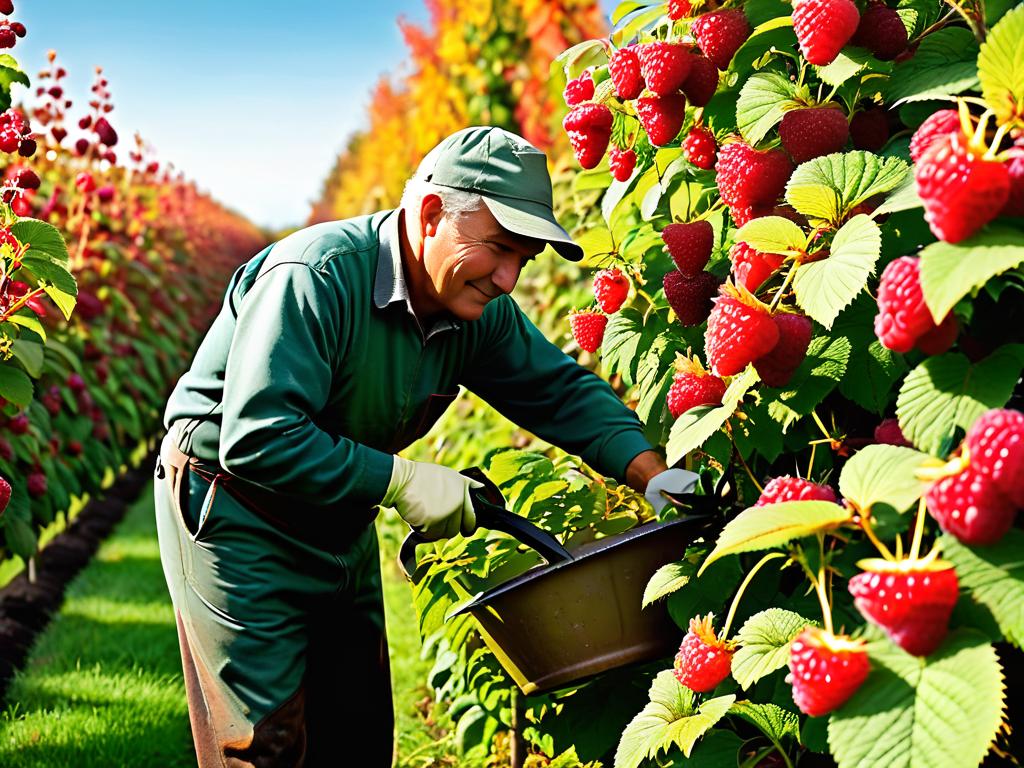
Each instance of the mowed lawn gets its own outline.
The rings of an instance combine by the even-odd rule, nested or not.
[[[0,713],[0,767],[19,768],[142,766],[168,768],[195,766],[173,613],[161,569],[150,488],[146,489],[111,537],[101,547],[92,563],[70,584],[62,610],[36,644],[25,669],[15,679],[8,690],[6,711]],[[399,765],[458,764],[446,751],[440,728],[428,727],[419,709],[430,709],[424,684],[430,664],[422,660],[409,588],[395,566],[388,537],[382,537],[385,595],[399,745]]]

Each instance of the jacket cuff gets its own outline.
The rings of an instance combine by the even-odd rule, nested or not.
[[[640,429],[629,429],[614,434],[604,441],[591,461],[586,462],[597,470],[615,479],[620,483],[625,483],[626,468],[637,455],[646,451],[655,450],[646,439]]]
[[[389,488],[392,476],[394,461],[394,456],[363,445],[362,449],[363,457],[361,471],[356,486],[356,493],[365,498],[371,506],[378,506],[384,498]]]

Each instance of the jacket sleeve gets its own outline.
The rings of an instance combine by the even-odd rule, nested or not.
[[[644,436],[642,425],[635,413],[625,406],[606,381],[577,363],[546,338],[508,295],[492,301],[494,311],[488,316],[476,350],[464,373],[462,383],[512,421],[571,454],[578,455],[589,465],[603,474],[624,482],[626,468],[635,456],[653,448]]]
[[[380,503],[389,485],[394,457],[344,437],[332,436],[314,422],[328,400],[338,350],[343,348],[339,291],[328,283],[324,275],[305,263],[283,263],[272,266],[257,278],[240,302],[235,330],[228,354],[223,389],[223,414],[219,450],[220,464],[230,473],[273,490],[302,497],[313,504],[327,505],[342,502],[372,505]]]

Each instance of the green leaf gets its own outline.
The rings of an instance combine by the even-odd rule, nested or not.
[[[20,361],[30,376],[34,378],[38,378],[42,375],[42,371],[44,358],[44,349],[42,344],[20,339],[13,340],[12,349],[14,357]]]
[[[7,318],[7,321],[19,326],[24,327],[40,336],[45,343],[47,337],[45,330],[42,324],[34,314],[29,315],[16,314]]]
[[[0,396],[17,405],[26,406],[31,402],[33,395],[33,385],[31,380],[25,372],[9,364],[0,364]]]
[[[573,237],[574,241],[584,250],[586,257],[591,258],[616,252],[610,231],[603,225],[592,227]]]
[[[857,75],[873,62],[873,57],[865,50],[851,47],[841,51],[831,63],[823,67],[815,67],[821,80],[829,85],[836,87],[840,86],[848,80]],[[876,61],[873,68],[878,66]]]
[[[1020,6],[1005,15],[987,34],[978,57],[978,72],[983,98],[996,115],[999,124],[1015,122],[1019,125],[1024,107],[1024,48],[1020,45],[1024,37],[1024,6]]]
[[[945,534],[940,538],[943,556],[955,565],[960,588],[978,603],[988,608],[1006,639],[1020,649],[1024,643],[1024,531],[1014,528],[1009,531],[999,543],[991,546],[974,548],[963,545],[953,536]]]
[[[0,106],[7,110],[11,105],[11,87],[14,82],[29,87],[31,82],[27,75],[22,71],[13,58],[5,54],[5,59],[0,65]]]
[[[897,511],[902,512],[919,499],[927,489],[927,484],[915,478],[915,470],[934,460],[930,455],[909,448],[889,445],[869,445],[856,453],[844,466],[840,478],[840,492],[843,497],[855,503],[861,511],[867,511],[879,502],[887,504]]]
[[[937,652],[927,658],[912,657],[884,638],[868,644],[872,670],[864,684],[829,720],[829,744],[840,768],[974,768],[982,761],[1000,725],[1004,703],[1003,675],[994,649],[977,631],[961,630],[951,634]],[[871,636],[878,637],[879,632],[872,629]]]
[[[787,184],[786,199],[796,210],[816,220],[837,224],[856,206],[871,197],[888,192],[898,187],[908,175],[909,165],[898,157],[883,158],[867,151],[853,151],[823,156],[801,164],[794,172]]]
[[[737,701],[730,709],[729,714],[738,716],[755,726],[773,742],[779,743],[787,736],[799,741],[799,718],[795,713],[771,703],[759,704],[748,701]]]
[[[769,608],[750,617],[736,634],[735,639],[740,645],[732,658],[732,675],[744,690],[771,673],[784,667],[788,663],[790,642],[805,626],[818,624],[790,611],[778,608]]]
[[[812,339],[805,358],[787,386],[780,390],[776,396],[768,402],[768,412],[774,420],[782,424],[784,432],[794,422],[807,415],[826,397],[845,376],[851,354],[851,341],[844,336],[833,337],[819,336]]]
[[[43,287],[45,292],[58,308],[64,316],[66,320],[70,320],[72,314],[76,303],[76,294],[68,293],[50,284],[45,284]]]
[[[26,560],[35,554],[37,547],[37,539],[34,529],[31,524],[19,517],[7,516],[3,527],[6,544],[12,552]]]
[[[26,218],[18,220],[10,229],[20,242],[30,246],[27,255],[50,259],[64,263],[68,262],[69,257],[67,246],[59,230],[51,224],[35,219]]]
[[[736,104],[737,127],[744,139],[752,145],[761,141],[782,118],[787,108],[798,107],[799,103],[795,101],[796,88],[787,75],[776,72],[759,72],[750,76],[741,89]]]
[[[916,186],[912,175],[908,174],[903,181],[887,197],[884,203],[871,212],[872,219],[876,219],[885,214],[889,214],[923,207],[923,203],[916,190]]]
[[[726,555],[773,548],[818,532],[830,530],[850,519],[850,512],[838,504],[824,501],[794,501],[747,508],[727,524],[719,536],[714,549],[708,556],[698,572],[698,576],[712,563]]]
[[[670,563],[658,569],[648,583],[644,593],[642,607],[645,608],[688,584],[696,571],[696,563],[686,559]]]
[[[612,34],[616,45],[621,46],[634,38],[646,29],[657,23],[664,15],[664,6],[660,3],[656,3],[655,7],[637,11],[634,15],[626,17],[616,24]]]
[[[894,106],[902,102],[949,98],[976,87],[978,83],[976,63],[978,45],[972,33],[964,27],[946,27],[928,35],[921,41],[917,51],[913,57],[896,65],[884,90],[885,102]]]
[[[848,366],[850,370],[859,371],[857,376],[845,376],[839,385],[840,393],[866,410],[881,415],[887,411],[893,384],[908,370],[902,356],[884,347],[876,338],[865,345],[854,344]]]
[[[750,365],[740,374],[733,378],[723,397],[722,405],[714,407],[700,406],[680,415],[672,426],[666,447],[667,461],[670,466],[675,464],[689,452],[699,447],[721,427],[735,411],[749,389],[758,379],[755,369]]]
[[[735,238],[737,242],[742,242],[759,251],[776,254],[795,255],[802,252],[806,244],[807,237],[797,224],[786,218],[775,216],[766,216],[751,220],[737,232]]]
[[[925,300],[936,322],[941,322],[960,299],[986,284],[991,278],[1024,263],[1024,236],[1020,231],[1007,227],[994,226],[959,243],[936,242],[924,248],[920,255],[920,269],[921,285]]]
[[[905,379],[897,399],[897,417],[904,436],[921,450],[936,455],[957,427],[966,430],[984,411],[1005,406],[1024,367],[1024,344],[1003,346],[987,358],[973,365],[963,354],[951,353],[929,358],[914,369]]]
[[[658,753],[675,744],[688,757],[697,740],[727,714],[735,699],[733,695],[719,697],[706,701],[698,707],[694,707],[694,693],[679,683],[671,669],[659,673],[653,682],[650,691],[650,703],[632,720],[623,733],[615,755],[614,768],[637,768],[644,760],[656,757]]]
[[[822,260],[801,265],[793,279],[797,302],[808,314],[826,328],[830,328],[841,310],[847,306],[866,285],[881,251],[881,232],[876,224],[867,216],[862,214],[854,217],[841,227],[833,239],[830,256]]]

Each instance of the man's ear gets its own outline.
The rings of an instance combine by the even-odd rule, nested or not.
[[[424,194],[421,204],[420,216],[421,230],[424,238],[436,236],[441,221],[443,217],[443,204],[441,198],[437,195],[433,193]]]

